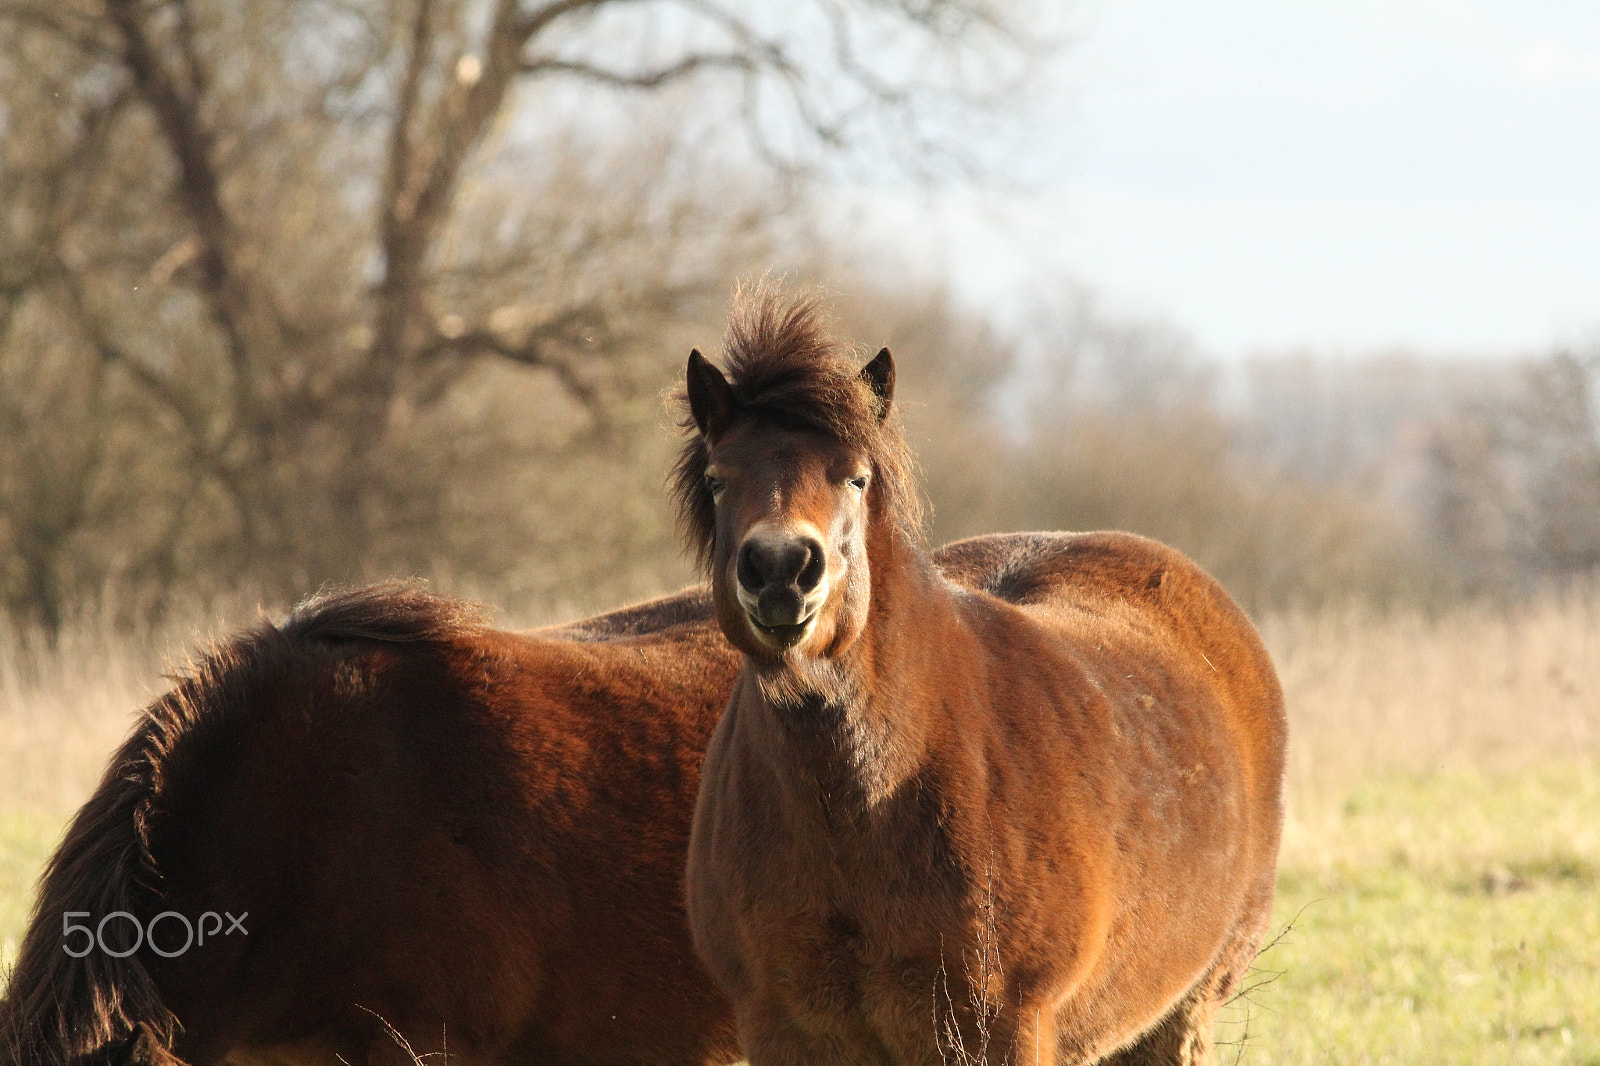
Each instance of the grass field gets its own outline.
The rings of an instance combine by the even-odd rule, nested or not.
[[[1281,938],[1258,961],[1257,988],[1227,1013],[1218,1039],[1245,1042],[1242,1061],[1260,1064],[1376,1064],[1551,1063],[1600,1064],[1600,776],[1592,763],[1574,761],[1500,773],[1463,769],[1372,777],[1350,788],[1335,817],[1320,822],[1325,835],[1309,847],[1289,846],[1281,865],[1275,919]],[[1232,1062],[1239,1049],[1229,1046],[1219,1060]]]
[[[1600,1066],[1600,594],[1591,589],[1514,611],[1470,608],[1442,616],[1338,610],[1276,617],[1262,626],[1284,679],[1295,730],[1275,924],[1281,936],[1259,960],[1256,983],[1224,1015],[1218,1061],[1266,1064],[1371,1064],[1553,1063]],[[136,708],[161,689],[161,664],[179,644],[167,633],[133,644],[85,625],[68,634],[57,654],[28,656],[0,640],[0,954],[12,958],[37,875],[71,811],[89,790]]]

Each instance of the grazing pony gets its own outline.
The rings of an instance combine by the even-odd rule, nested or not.
[[[862,368],[822,329],[815,300],[786,301],[768,288],[737,304],[728,330],[726,375],[695,351],[687,370],[688,441],[674,474],[683,527],[710,572],[717,623],[745,662],[705,758],[687,865],[687,908],[696,948],[733,1008],[751,1066],[968,1063],[1195,1063],[1209,1056],[1213,1015],[1252,963],[1269,917],[1280,828],[1286,720],[1276,675],[1251,624],[1219,586],[1180,553],[1135,535],[1040,533],[978,538],[948,547],[936,564],[924,548],[908,450],[892,410],[894,366],[886,348]]]
[[[701,753],[737,672],[737,659],[711,624],[705,591],[694,590],[563,628],[516,635],[487,628],[469,608],[402,584],[312,599],[279,626],[263,625],[220,646],[144,713],[51,860],[0,1011],[0,1062],[7,1066],[254,1063],[401,1064],[444,1050],[451,1064],[717,1064],[738,1058],[732,1015],[695,959],[682,910],[681,875]]]

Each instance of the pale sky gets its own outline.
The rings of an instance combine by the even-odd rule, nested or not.
[[[1205,351],[1222,357],[1302,346],[1333,354],[1400,346],[1441,354],[1533,353],[1600,334],[1600,1],[1588,0],[1087,0],[1078,7],[1076,40],[1062,61],[1062,88],[1042,107],[1028,175],[1039,191],[1026,196],[946,195],[931,209],[945,218],[938,241],[961,287],[980,305],[1003,303],[1020,279],[1072,275],[1130,313],[1159,315],[1192,332]],[[910,212],[925,227],[927,204]]]

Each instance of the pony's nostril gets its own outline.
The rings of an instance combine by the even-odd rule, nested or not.
[[[802,593],[808,594],[816,589],[821,582],[826,568],[825,556],[821,545],[808,539],[802,543],[807,554],[804,564],[796,579],[797,586]]]
[[[751,534],[741,546],[737,557],[736,574],[739,584],[745,592],[756,596],[769,589],[793,589],[806,596],[819,587],[825,575],[826,561],[823,546],[812,537],[764,532]]]
[[[755,542],[747,540],[740,548],[737,564],[737,577],[740,585],[746,590],[752,593],[759,593],[765,584],[765,578],[757,559],[758,550]]]

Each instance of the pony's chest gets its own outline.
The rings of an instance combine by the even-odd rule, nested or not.
[[[823,1024],[864,1025],[873,1030],[926,1029],[928,1007],[938,989],[957,985],[947,977],[961,972],[965,936],[951,936],[970,922],[963,880],[947,862],[933,859],[940,846],[923,840],[909,863],[903,848],[893,849],[895,861],[888,861],[887,848],[845,849],[803,873],[791,868],[787,882],[794,893],[768,916],[783,932],[767,942],[768,978],[777,980],[792,1011]]]
[[[903,916],[877,914],[868,919],[838,909],[796,917],[783,942],[787,950],[768,956],[775,965],[768,978],[775,978],[791,1016],[806,1028],[866,1038],[886,1046],[925,1042],[930,1010],[938,997],[964,986],[960,946],[942,944],[926,931],[942,925],[924,913],[920,922],[910,909]]]

